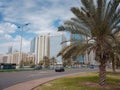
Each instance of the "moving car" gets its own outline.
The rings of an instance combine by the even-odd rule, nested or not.
[[[64,72],[65,71],[64,67],[56,67],[55,70],[55,72]]]

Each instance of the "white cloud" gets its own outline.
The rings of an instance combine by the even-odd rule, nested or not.
[[[7,52],[8,48],[8,47],[12,46],[13,48],[13,52],[15,50],[19,51],[20,49],[20,41],[21,37],[20,36],[16,36],[13,40],[13,38],[9,40],[5,40],[7,41],[2,43],[1,42],[0,47],[2,50],[0,50],[0,53]],[[26,38],[22,38],[22,50],[25,52],[29,52],[30,45],[30,41],[25,39]],[[10,38],[9,37],[9,36],[6,35],[6,37]],[[3,50],[5,51],[2,51]]]
[[[12,36],[6,33],[4,34],[0,34],[0,44],[3,40],[3,42],[7,42],[13,39]]]
[[[9,40],[12,39],[12,36],[8,34],[5,34],[5,39]]]
[[[25,51],[28,52],[29,52],[30,46],[30,39],[28,40],[22,37],[22,49],[25,53]],[[17,35],[13,42],[13,44],[14,50],[18,50],[18,52],[20,48],[21,36],[18,35],[18,37]]]
[[[20,42],[21,36],[19,35],[17,35],[14,39],[15,42],[18,41]]]
[[[3,34],[5,32],[2,30],[0,30],[0,34]]]
[[[13,38],[10,34],[15,32],[16,30],[16,26],[13,24],[7,22],[3,22],[1,23],[0,24],[0,53],[3,53],[7,52],[8,47],[12,45],[13,43],[12,44]]]
[[[75,1],[71,0],[73,1],[67,0],[43,0],[45,1],[41,0],[13,0],[14,1],[9,3],[5,3],[7,6],[8,7],[4,9],[3,14],[5,15],[4,20],[7,21],[23,23],[26,22],[30,22],[32,24],[31,27],[31,32],[36,33],[37,32],[47,30],[48,31],[52,30],[56,30],[55,26],[53,25],[55,20],[60,19],[60,20],[64,20],[68,19],[72,16],[73,16],[71,12],[70,11],[70,7],[75,6],[79,6],[78,1],[74,0]],[[34,29],[34,32],[33,31]]]
[[[0,23],[0,32],[1,34],[8,33],[14,33],[17,28],[16,25],[6,22],[4,23]]]
[[[0,43],[0,48],[3,48],[4,46],[4,50],[0,50],[0,52],[6,52],[9,45],[14,45],[14,48],[18,50],[19,50],[20,42],[20,37],[18,33],[16,33],[17,26],[15,24],[11,24],[14,23],[21,24],[28,23],[32,23],[28,26],[29,28],[28,34],[31,33],[40,34],[38,33],[52,32],[56,32],[57,30],[57,26],[56,28],[55,23],[58,19],[59,20],[58,24],[62,24],[64,20],[66,20],[72,17],[73,15],[70,10],[71,7],[76,6],[80,6],[79,1],[77,0],[13,0],[11,1],[7,0],[3,0],[1,1],[0,2],[0,6],[2,6],[0,9],[0,13],[2,13],[3,17],[3,21],[8,21],[6,22],[2,22],[0,25]],[[27,39],[24,35],[23,40],[23,51],[29,51],[30,42],[30,38],[32,38],[32,36],[28,38]],[[11,33],[15,34],[13,35],[15,36],[11,36]],[[5,40],[5,41],[2,40],[6,39]]]

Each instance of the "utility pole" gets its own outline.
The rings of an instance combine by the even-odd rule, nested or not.
[[[21,29],[21,35],[20,42],[20,46],[19,59],[18,64],[20,64],[20,62],[22,59],[22,41],[23,33],[23,29],[24,27],[29,25],[31,23],[28,23],[24,24],[22,26],[18,26],[19,29]]]

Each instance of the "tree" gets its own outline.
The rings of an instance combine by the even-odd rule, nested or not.
[[[41,60],[40,60],[38,65],[42,66],[44,62]]]
[[[50,66],[50,61],[48,57],[46,56],[44,56],[43,58],[43,62],[46,69],[47,68]]]
[[[112,45],[113,50],[112,48],[113,51],[109,52],[110,56],[110,59],[113,59],[111,60],[112,62],[112,66],[113,72],[116,72],[116,70],[115,70],[117,66],[117,62],[118,64],[120,60],[120,41],[119,37],[120,37],[118,33],[116,36],[115,34],[115,38],[116,42],[115,40],[116,43]]]
[[[63,60],[63,65],[64,67],[68,66],[72,66],[72,62],[71,58],[69,59]]]
[[[118,69],[120,66],[120,59],[117,58],[116,68]]]
[[[24,60],[21,60],[20,63],[20,67],[23,67],[24,65]]]
[[[55,65],[56,63],[56,59],[57,58],[53,57],[51,59],[51,65]]]
[[[29,60],[29,66],[33,68],[34,66],[35,68],[35,61],[33,60]]]
[[[99,74],[100,80],[99,84],[102,85],[104,85],[106,80],[106,64],[109,59],[110,59],[110,55],[109,52],[115,53],[113,52],[116,50],[113,50],[113,45],[116,45],[116,39],[115,37],[118,32],[120,32],[120,8],[118,7],[120,2],[120,0],[81,0],[83,6],[80,8],[75,7],[71,8],[71,10],[75,16],[75,17],[72,18],[64,23],[65,24],[59,27],[58,28],[59,31],[67,31],[72,33],[73,34],[80,34],[88,38],[87,41],[82,39],[78,41],[70,43],[72,44],[68,46],[61,50],[58,56],[61,55],[64,59],[69,58],[70,58],[70,56],[76,57],[81,55],[81,54],[85,53],[86,49],[89,52],[94,51],[96,55],[96,60],[99,61],[100,65],[99,66]],[[116,53],[117,55],[117,52]]]

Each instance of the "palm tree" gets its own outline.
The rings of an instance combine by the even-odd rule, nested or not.
[[[57,58],[53,57],[51,59],[51,63],[53,66],[56,62],[56,59]]]
[[[120,41],[119,37],[120,37],[118,33],[116,36],[115,34],[115,41],[116,39],[115,43],[116,41],[115,45],[113,42],[112,45],[112,50],[114,51],[109,52],[110,56],[109,56],[112,62],[112,66],[113,72],[116,72],[115,68],[116,70],[116,63],[119,63],[120,57]]]
[[[46,56],[44,56],[43,59],[44,64],[45,68],[48,68],[50,65],[50,61],[48,57]]]
[[[63,59],[66,59],[71,57],[69,56],[75,57],[79,56],[85,52],[86,50],[89,52],[94,51],[96,55],[96,60],[99,61],[100,65],[99,66],[99,74],[100,80],[99,84],[104,86],[106,78],[106,64],[109,59],[109,52],[115,51],[113,49],[113,44],[117,45],[116,44],[115,36],[120,30],[120,10],[119,6],[120,0],[85,0],[81,0],[82,5],[84,5],[80,8],[74,7],[71,8],[71,10],[75,16],[75,17],[72,18],[64,23],[65,24],[61,26],[57,29],[60,31],[66,31],[70,32],[74,34],[80,34],[84,36],[84,37],[88,37],[88,41],[83,40],[79,40],[75,42],[72,42],[72,44],[68,46],[61,50],[61,52],[57,56],[62,55]]]
[[[56,59],[57,58],[53,57],[51,58],[51,62],[50,62],[52,66],[53,64],[53,68],[54,67],[56,63]]]
[[[74,59],[70,58],[66,60],[63,60],[63,64],[65,65],[62,65],[66,67],[67,66],[72,66],[72,62],[73,60]]]

